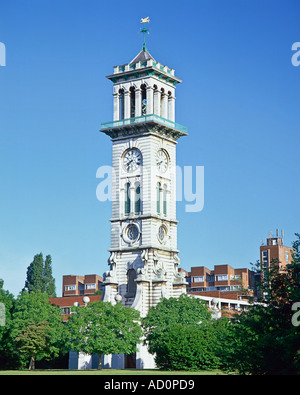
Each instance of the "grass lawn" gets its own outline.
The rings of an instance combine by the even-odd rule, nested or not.
[[[102,370],[36,370],[32,371],[24,370],[16,370],[0,371],[0,375],[97,375],[110,376],[127,375],[131,376],[136,375],[149,375],[153,376],[174,375],[176,376],[181,375],[189,376],[187,375],[226,375],[226,373],[219,370],[207,371],[197,371],[193,372],[189,371],[169,371],[149,370],[123,369],[125,370],[104,369]]]

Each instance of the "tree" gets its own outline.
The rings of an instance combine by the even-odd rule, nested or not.
[[[15,362],[16,351],[13,346],[12,341],[10,334],[10,330],[12,321],[12,313],[14,306],[14,297],[9,291],[3,290],[4,282],[0,278],[0,306],[2,318],[2,321],[0,325],[0,369],[7,369],[16,367]]]
[[[27,278],[26,278],[24,290],[26,290],[30,293],[31,292],[39,292],[46,293],[50,297],[56,297],[55,288],[55,280],[52,275],[52,260],[50,255],[46,256],[45,263],[44,261],[42,252],[34,256],[32,263],[28,266],[27,271]]]
[[[204,363],[205,357],[205,353],[209,352],[210,365],[213,365],[214,354],[210,353],[203,340],[205,336],[209,344],[208,338],[212,338],[209,323],[211,323],[211,315],[205,302],[199,299],[185,295],[181,295],[178,299],[174,298],[164,299],[154,307],[151,307],[147,316],[143,320],[143,326],[145,333],[145,340],[148,345],[149,352],[155,355],[156,364],[163,369],[192,369],[207,368],[208,364]],[[198,348],[195,351],[193,347]],[[201,354],[203,358],[201,362]]]
[[[195,325],[183,325],[179,323],[175,323],[164,333],[163,337],[160,337],[156,345],[157,351],[155,360],[159,368],[166,370],[190,370],[194,371],[201,370],[216,369],[224,367],[221,350],[223,345],[222,340],[225,336],[226,331],[230,330],[227,318],[226,319],[212,320],[207,322]]]
[[[66,335],[66,340],[68,343],[68,349],[89,354],[98,354],[99,356],[109,354],[130,354],[137,351],[136,347],[142,335],[142,330],[139,322],[140,316],[138,311],[131,308],[125,307],[118,303],[115,306],[108,302],[97,301],[88,304],[84,307],[73,308],[74,310],[71,316],[68,320],[65,326]]]
[[[52,271],[52,260],[51,255],[47,255],[45,259],[44,267],[43,272],[43,292],[47,294],[50,297],[56,297],[55,286],[55,279],[53,278]]]
[[[63,324],[60,315],[60,308],[49,303],[48,295],[40,292],[31,292],[23,291],[18,297],[15,303],[15,307],[12,315],[11,336],[13,340],[14,347],[18,352],[19,362],[21,366],[29,363],[29,369],[35,369],[35,360],[49,359],[57,357],[62,346]]]
[[[15,337],[15,341],[18,346],[19,353],[26,359],[30,359],[29,370],[34,370],[36,357],[42,355],[46,349],[48,341],[50,337],[48,330],[48,321],[36,323],[34,322],[28,322],[26,326],[21,330],[19,332],[18,336]]]
[[[27,277],[25,283],[25,291],[26,289],[29,293],[31,292],[35,292],[39,291],[42,292],[43,286],[43,279],[42,281],[43,273],[43,267],[44,263],[43,258],[43,254],[41,253],[35,255],[32,262],[31,263],[28,267],[27,270]]]
[[[292,320],[293,312],[292,308],[293,304],[300,301],[300,235],[296,233],[297,239],[293,244],[295,251],[292,263],[284,269],[280,267],[279,262],[272,262],[271,267],[263,270],[263,280],[261,284],[261,303],[252,305],[248,312],[242,313],[233,323],[231,335],[225,344],[229,345],[227,355],[228,363],[231,368],[236,369],[241,373],[264,374],[300,374],[300,334],[299,327],[293,325]]]

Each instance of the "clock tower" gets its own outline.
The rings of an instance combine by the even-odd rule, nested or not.
[[[176,147],[179,137],[187,135],[186,128],[175,122],[175,86],[182,81],[174,75],[174,70],[156,61],[147,50],[144,42],[143,48],[131,62],[114,68],[113,74],[106,76],[113,84],[113,121],[101,124],[101,131],[110,137],[112,142],[112,159],[113,175],[112,198],[111,240],[110,256],[108,260],[109,270],[104,273],[104,284],[103,301],[114,303],[119,302],[126,306],[139,310],[142,317],[146,316],[151,306],[155,306],[162,298],[178,297],[187,290],[184,273],[178,270],[180,262],[177,246],[176,194]],[[135,359],[137,368],[154,367],[142,346]],[[103,362],[111,367],[126,367],[126,357],[117,361]]]

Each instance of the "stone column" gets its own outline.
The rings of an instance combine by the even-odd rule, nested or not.
[[[161,117],[165,118],[166,120],[168,117],[168,98],[167,94],[163,93],[162,92],[161,101]]]
[[[141,90],[138,88],[136,88],[135,93],[135,117],[138,117],[142,115],[141,96]]]
[[[113,120],[116,121],[120,119],[120,114],[119,97],[119,93],[117,92],[113,94]]]
[[[124,119],[126,119],[130,118],[130,94],[128,90],[124,92]]]
[[[155,114],[159,116],[161,115],[160,112],[161,93],[159,90],[155,90],[154,93],[154,112],[153,110],[154,114]]]
[[[153,92],[153,88],[150,86],[148,86],[146,90],[147,108],[146,114],[153,114],[153,97],[154,99]]]
[[[169,96],[168,101],[169,113],[169,117],[168,119],[173,122],[175,122],[175,97]]]

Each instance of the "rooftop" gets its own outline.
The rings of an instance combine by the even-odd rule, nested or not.
[[[155,60],[151,55],[146,49],[142,49],[140,52],[129,64],[134,64],[140,62],[144,62],[150,60],[150,59],[154,61],[155,63]]]

